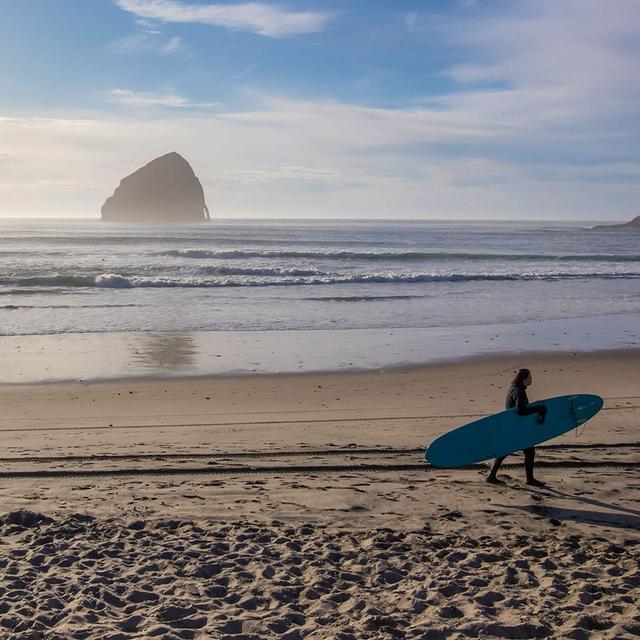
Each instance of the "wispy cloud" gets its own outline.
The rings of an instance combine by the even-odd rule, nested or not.
[[[19,160],[0,175],[0,184],[14,184],[34,179],[77,180],[79,184],[96,184],[96,189],[66,198],[43,186],[28,192],[5,190],[6,209],[13,201],[16,212],[45,201],[62,212],[71,201],[86,215],[97,215],[99,206],[123,175],[173,148],[190,160],[221,216],[269,217],[296,216],[441,217],[491,218],[512,216],[603,218],[623,219],[635,212],[640,196],[640,160],[610,161],[610,142],[588,138],[573,140],[563,133],[553,144],[535,129],[529,132],[500,124],[491,128],[462,102],[446,110],[366,108],[333,101],[317,102],[264,97],[253,111],[192,114],[187,108],[159,109],[96,120],[0,119],[3,148]],[[588,160],[588,164],[549,163],[564,150]],[[534,148],[540,159],[518,157],[523,148]],[[52,166],[48,159],[54,155],[65,160]]]
[[[232,78],[230,79],[237,80],[241,79],[248,75],[256,69],[259,65],[255,64],[246,68],[237,74],[230,77]]]
[[[175,93],[169,93],[147,92],[135,91],[127,89],[115,88],[109,92],[110,101],[116,102],[128,106],[141,108],[152,107],[191,108],[207,108],[219,106],[219,103],[195,103],[184,97]]]
[[[612,8],[609,4],[594,0],[536,0],[519,2],[507,13],[430,19],[424,15],[416,22],[426,38],[438,38],[466,53],[467,63],[449,68],[445,74],[459,85],[457,92],[428,99],[425,104],[479,123],[500,133],[500,140],[493,146],[466,148],[469,154],[508,158],[512,163],[544,162],[564,168],[573,163],[597,162],[604,159],[619,162],[637,157],[640,80],[637,70],[640,36],[640,6],[637,2],[621,0]]]
[[[224,183],[229,182],[233,182],[245,184],[258,183],[270,183],[274,181],[291,181],[334,182],[340,179],[340,175],[336,170],[329,168],[317,168],[305,166],[286,166],[266,167],[244,170],[224,169],[212,178],[217,182]]]
[[[181,38],[177,36],[173,36],[160,48],[159,52],[163,55],[165,55],[183,52],[185,49],[183,42]]]
[[[190,56],[191,50],[179,36],[165,37],[161,31],[145,29],[144,31],[138,32],[110,43],[106,48],[112,53],[123,55],[150,54],[162,56],[179,54],[183,56]]]
[[[404,22],[407,30],[412,31],[415,29],[418,21],[418,14],[415,12],[411,12],[406,14],[404,18]]]
[[[145,20],[154,20],[164,23],[196,23],[247,31],[269,37],[278,38],[298,34],[318,32],[323,30],[334,14],[323,12],[299,12],[287,11],[268,4],[254,2],[243,4],[186,4],[173,0],[113,0],[120,8]]]

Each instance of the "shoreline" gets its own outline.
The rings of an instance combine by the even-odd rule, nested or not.
[[[336,376],[344,377],[377,374],[385,375],[418,373],[429,370],[437,370],[442,368],[471,365],[492,365],[505,362],[517,363],[523,361],[529,368],[538,364],[544,364],[552,359],[565,358],[569,359],[580,358],[607,359],[627,356],[638,357],[640,367],[640,346],[629,346],[625,348],[607,348],[592,350],[568,350],[510,351],[467,355],[420,363],[405,364],[401,363],[378,368],[351,368],[335,370],[331,369],[298,371],[261,372],[234,371],[219,373],[148,375],[140,374],[136,375],[87,379],[68,379],[21,382],[10,382],[0,381],[0,390],[14,388],[62,387],[72,385],[81,385],[86,388],[104,385],[118,385],[124,383],[135,383],[148,384],[177,382],[182,383],[194,382],[243,381],[250,379],[268,379],[279,380],[291,378],[293,380],[308,378],[312,379]]]
[[[534,354],[591,353],[640,349],[640,313],[563,320],[537,321],[515,324],[420,328],[265,331],[133,332],[0,336],[0,357],[4,364],[0,377],[0,384],[23,384],[90,381],[234,377],[249,375],[308,373],[316,374],[343,371],[359,372],[403,369],[519,354],[527,358]]]

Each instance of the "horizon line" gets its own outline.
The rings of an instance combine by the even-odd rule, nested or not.
[[[140,223],[136,222],[128,223],[114,223],[110,222],[104,223],[113,225],[154,226],[186,226],[205,225],[220,221],[294,221],[301,222],[305,221],[316,222],[333,221],[356,222],[360,221],[375,222],[407,222],[411,223],[420,222],[517,222],[523,223],[532,222],[563,223],[591,223],[602,222],[612,224],[629,222],[625,219],[583,218],[528,218],[524,220],[520,218],[466,218],[462,217],[440,218],[419,218],[349,217],[253,217],[238,216],[240,217],[214,217],[209,221],[204,221],[200,223]],[[0,215],[0,221],[50,221],[55,220],[64,221],[102,222],[101,217],[62,216],[6,216]]]

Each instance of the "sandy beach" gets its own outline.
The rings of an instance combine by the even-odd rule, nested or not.
[[[640,539],[639,351],[605,352],[512,355],[421,367],[366,372],[117,381],[3,386],[1,489],[2,517],[0,636],[10,638],[461,638],[631,638],[640,636],[638,555]],[[528,365],[535,375],[530,400],[579,391],[603,395],[606,408],[578,434],[571,432],[537,449],[538,476],[549,484],[535,491],[525,485],[521,456],[509,457],[503,471],[504,487],[485,484],[486,465],[460,470],[437,470],[423,463],[424,445],[450,428],[501,409],[513,369]]]

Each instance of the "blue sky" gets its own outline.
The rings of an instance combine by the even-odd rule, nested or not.
[[[157,0],[0,0],[0,215],[94,217],[122,177],[159,155],[174,150],[187,157],[202,181],[211,210],[220,217],[293,217],[627,219],[640,212],[640,82],[637,63],[640,46],[640,4],[634,0],[472,0],[239,2]]]

